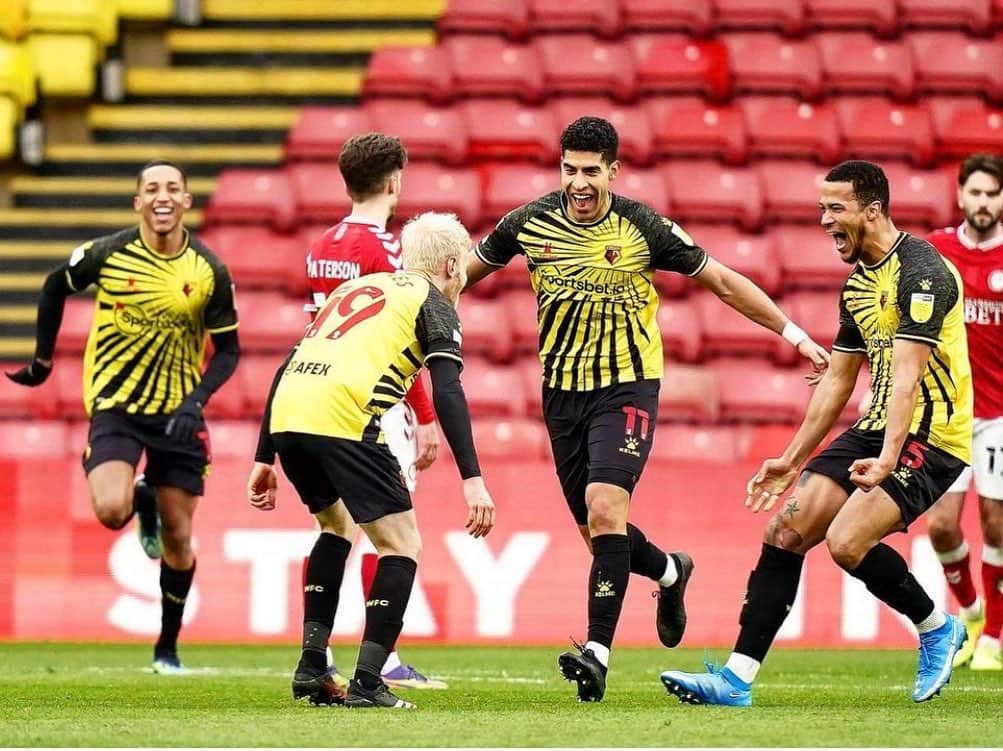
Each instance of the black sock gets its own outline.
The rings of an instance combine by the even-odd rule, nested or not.
[[[604,534],[592,538],[593,560],[589,576],[588,625],[587,639],[608,647],[612,645],[613,638],[620,615],[629,579],[630,569],[630,546],[628,536],[619,534]]]
[[[880,543],[871,549],[856,568],[848,573],[863,582],[873,595],[907,617],[915,624],[920,623],[933,612],[935,604],[908,569],[906,562],[898,552],[884,543]]]
[[[772,546],[764,543],[755,569],[750,573],[744,602],[739,621],[741,627],[734,651],[763,662],[779,630],[791,609],[796,596],[804,559],[803,555]]]
[[[182,618],[187,597],[191,587],[196,567],[194,562],[190,569],[183,571],[174,570],[161,559],[160,580],[160,587],[162,595],[162,623],[161,632],[154,651],[155,656],[176,653],[178,636],[182,625]]]
[[[649,541],[643,531],[628,522],[627,527],[627,535],[630,546],[630,571],[647,577],[658,582],[665,573],[667,566],[667,560],[666,553]]]
[[[417,564],[413,559],[403,556],[381,556],[379,560],[366,605],[366,622],[354,677],[366,688],[372,688],[374,679],[378,682],[385,659],[393,649],[403,625],[403,617],[413,586]]]
[[[330,533],[320,533],[308,558],[305,575],[303,600],[304,612],[301,665],[319,671],[325,670],[327,666],[327,648],[339,600],[339,596],[347,557],[351,549],[351,541]]]

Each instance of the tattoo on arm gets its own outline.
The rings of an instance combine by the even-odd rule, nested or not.
[[[788,501],[783,511],[783,515],[789,517],[793,517],[795,513],[802,509],[798,505],[796,497],[792,497]]]

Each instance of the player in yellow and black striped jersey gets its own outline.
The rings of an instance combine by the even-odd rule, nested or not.
[[[509,262],[517,253],[525,256],[538,303],[539,347],[543,368],[544,412],[562,489],[576,523],[594,555],[590,587],[599,594],[589,598],[589,636],[580,656],[570,653],[560,656],[563,675],[577,681],[580,700],[602,700],[608,655],[630,572],[641,573],[661,584],[656,627],[664,645],[676,646],[686,625],[682,597],[693,563],[683,552],[667,556],[627,521],[630,496],[648,457],[657,420],[658,392],[663,370],[661,335],[656,320],[658,297],[652,278],[657,270],[675,271],[691,277],[750,319],[786,337],[818,368],[824,367],[829,355],[788,320],[767,295],[748,279],[714,260],[677,224],[641,203],[610,192],[610,184],[619,172],[618,135],[612,125],[601,118],[583,117],[567,126],[560,139],[561,189],[511,211],[477,247],[468,262],[470,285]]]
[[[163,627],[154,651],[154,671],[168,674],[182,670],[177,654],[177,641],[185,601],[194,575],[195,559],[191,544],[192,516],[210,464],[209,435],[201,412],[209,397],[233,374],[239,355],[233,285],[226,267],[183,226],[183,215],[192,203],[184,171],[172,162],[154,161],[140,169],[134,201],[140,225],[84,243],[75,249],[67,262],[48,275],[39,300],[36,350],[32,364],[9,376],[18,383],[36,387],[48,377],[66,297],[94,285],[97,289],[94,318],[84,360],[84,403],[92,421],[83,460],[95,514],[106,527],[119,530],[136,514],[141,544],[150,558],[161,557]],[[144,474],[134,486],[134,472],[143,453],[147,454]],[[215,350],[203,374],[207,335]]]

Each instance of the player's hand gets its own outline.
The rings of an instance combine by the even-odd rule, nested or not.
[[[813,367],[813,372],[806,377],[813,386],[817,382],[828,367],[830,359],[830,354],[825,348],[820,346],[808,336],[797,345],[796,349],[801,355],[810,361]],[[813,383],[811,378],[817,375],[817,378]]]
[[[894,463],[884,461],[879,458],[857,459],[849,468],[851,481],[864,492],[868,492],[885,480],[894,468]]]
[[[420,424],[416,425],[417,454],[414,464],[416,469],[420,471],[424,470],[431,466],[436,458],[440,440],[438,429],[435,421],[424,425]]]
[[[33,387],[40,385],[45,382],[52,370],[52,361],[44,361],[38,358],[34,358],[31,363],[14,372],[5,372],[5,375],[12,381],[18,384],[26,386]]]
[[[472,477],[463,481],[464,496],[467,504],[468,510],[465,527],[470,535],[476,538],[485,536],[494,527],[495,509],[493,501],[481,477]]]
[[[797,474],[797,468],[782,458],[765,459],[760,469],[747,485],[747,496],[745,500],[745,506],[751,509],[753,513],[770,510],[778,498],[782,494],[791,486]]]
[[[248,500],[251,506],[257,510],[268,511],[273,510],[276,504],[277,482],[277,473],[272,465],[256,462],[252,468],[248,481],[247,488]]]
[[[190,443],[194,441],[202,423],[202,403],[189,395],[171,415],[165,430],[165,434],[179,443]]]

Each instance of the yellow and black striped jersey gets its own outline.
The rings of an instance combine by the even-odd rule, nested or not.
[[[271,403],[270,433],[294,432],[364,441],[384,442],[380,417],[404,397],[426,360],[438,357],[454,358],[462,367],[460,323],[455,308],[426,277],[418,273],[378,273],[343,282],[328,298],[304,336],[282,374]]]
[[[604,216],[590,224],[578,224],[567,215],[564,192],[556,191],[510,212],[475,249],[478,258],[491,266],[503,266],[517,254],[525,255],[538,305],[539,348],[545,386],[560,390],[585,391],[643,379],[660,378],[663,371],[662,343],[656,319],[658,300],[652,273],[659,268],[694,276],[706,266],[708,256],[681,227],[643,204],[612,193],[610,207]]]
[[[145,246],[137,226],[84,243],[72,252],[66,274],[71,289],[81,291],[93,283],[97,288],[94,319],[84,355],[84,400],[88,413],[115,408],[134,414],[155,415],[171,413],[201,380],[208,333],[219,333],[238,328],[232,280],[226,267],[212,252],[186,231],[182,249],[175,256],[161,256]]]
[[[924,240],[902,232],[888,254],[871,268],[859,262],[847,280],[840,295],[840,329],[833,346],[835,350],[866,354],[869,362],[873,395],[870,409],[855,425],[862,430],[882,430],[886,426],[888,401],[892,384],[891,360],[894,339],[901,338],[925,342],[933,348],[920,387],[920,392],[910,430],[919,438],[970,464],[973,421],[973,393],[965,327],[961,278],[956,268]]]

